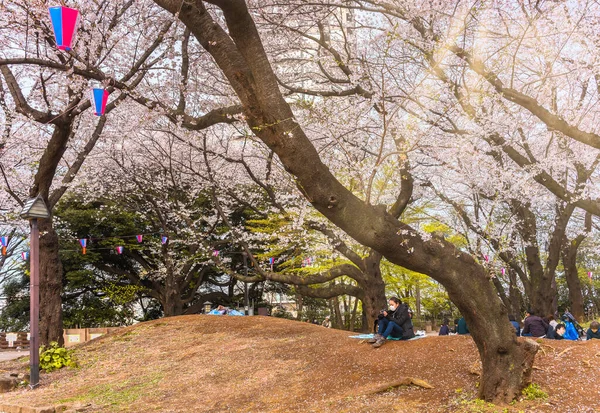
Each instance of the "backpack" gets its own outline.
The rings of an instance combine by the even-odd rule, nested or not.
[[[566,330],[564,334],[564,339],[571,340],[575,341],[579,339],[579,335],[572,322],[568,321],[565,321],[565,324]]]

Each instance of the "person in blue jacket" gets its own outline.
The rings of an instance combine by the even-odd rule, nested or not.
[[[516,317],[513,315],[509,315],[509,320],[515,329],[516,335],[518,338],[520,335],[521,331],[520,324],[516,321]]]
[[[444,319],[441,327],[439,331],[439,335],[442,336],[446,335],[445,336],[449,335],[450,330],[448,324],[449,324],[449,320],[447,319],[448,318]]]

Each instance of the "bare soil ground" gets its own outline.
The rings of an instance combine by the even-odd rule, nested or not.
[[[20,390],[0,396],[0,403],[12,403],[27,406],[67,405],[89,412],[410,412],[600,412],[600,339],[589,342],[563,342],[545,340],[535,362],[534,381],[550,397],[519,401],[510,406],[493,406],[475,400],[478,357],[474,343],[469,336],[432,337],[406,342],[389,342],[377,350],[359,340],[348,338],[349,333],[304,323],[267,317],[183,316],[137,324],[75,348],[80,367],[42,375],[42,387],[34,391]],[[374,394],[375,389],[388,387],[405,376],[424,380],[434,387],[429,389],[412,386],[402,386]],[[27,369],[27,360],[0,362],[0,369],[10,371]]]

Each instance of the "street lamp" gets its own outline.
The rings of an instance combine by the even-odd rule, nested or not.
[[[50,214],[42,198],[38,195],[37,197],[27,200],[20,215],[21,218],[29,220],[31,229],[30,232],[30,387],[33,389],[37,387],[39,383],[39,280],[39,238],[38,219],[45,219],[49,218]]]
[[[245,315],[249,315],[249,309],[248,288],[248,284],[245,280],[244,285],[244,299]],[[243,258],[244,269],[245,273],[244,274],[247,279],[248,276],[248,269],[247,260],[248,256],[246,252],[242,252]]]

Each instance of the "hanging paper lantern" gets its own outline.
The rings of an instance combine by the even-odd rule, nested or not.
[[[79,242],[82,248],[82,254],[86,255],[87,239],[80,239]]]
[[[50,17],[54,33],[56,45],[58,49],[69,51],[74,40],[79,14],[78,10],[62,6],[58,6],[54,7],[50,7],[49,10]]]
[[[590,271],[589,270],[587,274],[589,279],[592,280],[592,272]]]
[[[110,93],[106,90],[101,88],[94,88],[92,92],[92,101],[96,116],[100,116],[104,115],[108,97]]]
[[[2,236],[4,237],[0,237],[2,248],[2,255],[5,256],[6,256],[7,252],[7,248],[9,240],[8,237]]]
[[[123,253],[124,247],[122,246],[118,246],[114,249],[116,249],[118,255],[121,255]]]
[[[501,274],[504,275],[505,275],[505,268],[503,268],[505,267],[501,268]]]
[[[214,257],[218,257],[220,253],[220,251],[218,250],[214,250],[212,254]]]
[[[168,239],[168,237],[166,236],[162,236],[161,238],[161,242],[163,245],[167,243]]]
[[[136,235],[136,238],[138,243],[142,243],[143,241],[143,235]]]
[[[25,262],[29,257],[29,251],[24,251],[26,252],[22,252],[21,255],[22,258]]]

